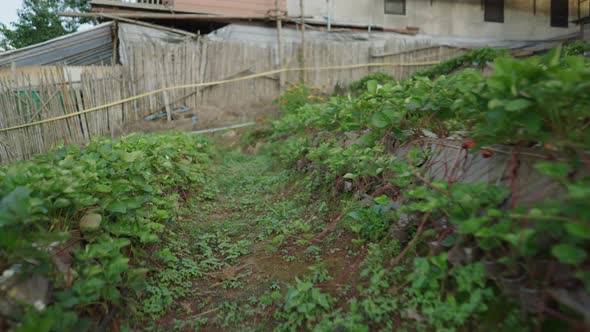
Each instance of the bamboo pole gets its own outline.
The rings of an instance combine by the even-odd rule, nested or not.
[[[280,0],[275,0],[275,8],[277,31],[277,46],[278,68],[282,68],[283,64],[282,35],[282,21],[280,15]],[[284,85],[284,74],[280,72],[279,77],[279,93],[281,92]]]
[[[301,40],[301,44],[299,54],[299,62],[301,68],[305,68],[305,32],[304,9],[304,0],[300,0],[300,20],[301,18],[300,24]],[[301,70],[300,75],[300,79],[301,83],[305,83],[305,72]]]
[[[118,53],[119,33],[119,26],[118,21],[114,21],[113,28],[113,47],[112,60],[112,64],[113,66],[117,64],[118,57]]]

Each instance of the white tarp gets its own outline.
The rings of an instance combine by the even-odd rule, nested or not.
[[[164,46],[170,44],[178,44],[192,38],[191,34],[184,34],[166,30],[162,30],[155,27],[154,28],[126,23],[119,23],[118,26],[120,57],[121,64],[128,64],[127,57],[128,57],[127,50],[130,46],[137,45],[153,45]]]
[[[383,48],[387,45],[408,43],[410,41],[422,41],[437,45],[466,48],[480,48],[485,46],[527,51],[537,51],[551,48],[562,42],[578,37],[577,33],[565,35],[557,38],[542,40],[518,41],[474,38],[442,37],[419,34],[415,35],[410,35],[388,32],[375,31],[371,32],[345,31],[337,31],[313,30],[305,31],[305,38],[309,41],[322,41],[345,42],[355,41],[371,43],[371,46],[378,49]],[[277,32],[275,28],[233,24],[209,34],[207,38],[214,41],[229,41],[256,44],[271,45],[277,43]],[[283,43],[300,43],[300,31],[290,28],[284,28],[281,37]]]

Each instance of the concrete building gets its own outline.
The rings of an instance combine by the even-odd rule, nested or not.
[[[322,0],[305,0],[305,15],[312,16],[314,22],[336,25],[365,26],[370,25],[376,28],[391,29],[417,28],[421,33],[436,36],[469,37],[474,38],[490,38],[506,40],[529,40],[551,38],[579,31],[579,27],[571,21],[589,15],[590,2],[575,0]],[[290,15],[299,15],[299,0],[290,0],[287,8]]]
[[[300,2],[303,1],[304,15],[307,24],[324,26],[328,29],[340,27],[408,32],[445,37],[458,37],[481,38],[500,40],[539,40],[555,38],[572,34],[580,31],[580,27],[575,23],[590,15],[590,1],[584,0],[277,0],[91,0],[93,11],[133,15],[133,13],[160,13],[168,15],[184,13],[227,15],[227,23],[233,23],[237,20],[262,21],[271,19],[277,9],[297,23],[296,17],[301,16]]]

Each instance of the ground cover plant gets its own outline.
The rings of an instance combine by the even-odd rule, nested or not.
[[[443,330],[472,330],[477,321],[491,322],[485,316],[495,314],[498,305],[504,305],[504,312],[515,318],[495,323],[500,328],[521,330],[534,327],[541,328],[584,329],[582,308],[572,311],[550,298],[554,288],[589,294],[588,242],[590,234],[586,205],[588,201],[588,161],[590,104],[586,93],[590,72],[585,58],[571,56],[582,45],[574,45],[564,50],[556,49],[545,55],[524,59],[512,59],[504,52],[491,50],[477,51],[404,81],[382,84],[374,80],[366,81],[366,92],[355,98],[337,96],[325,103],[290,109],[274,126],[276,138],[286,138],[270,146],[278,159],[307,174],[317,190],[328,187],[360,204],[358,208],[347,211],[341,222],[360,237],[357,241],[373,248],[395,242],[397,249],[392,253],[381,251],[386,263],[383,272],[386,294],[396,294],[387,322],[371,317],[371,311],[360,310],[357,305],[364,297],[354,297],[354,307],[338,309],[333,318],[344,326],[362,326],[367,329],[389,326]],[[520,151],[532,149],[538,157],[533,165],[536,171],[554,180],[560,191],[559,195],[539,195],[527,202],[516,196],[513,177],[506,186],[482,183],[459,183],[449,170],[447,178],[433,179],[428,169],[433,152],[419,142],[457,138],[465,149],[486,159],[501,151],[492,147],[500,144],[508,148],[510,174],[516,174]],[[493,60],[494,72],[489,78],[473,67],[451,72],[480,56],[480,64]],[[524,320],[514,313],[519,310],[536,314]],[[390,153],[400,147],[407,149],[405,154]],[[450,164],[442,166],[450,170],[458,166]],[[505,305],[503,298],[517,305]],[[374,278],[379,274],[366,274]]]
[[[50,153],[0,168],[0,269],[13,272],[3,276],[16,279],[3,285],[16,284],[15,288],[3,289],[3,299],[12,305],[8,323],[21,321],[20,331],[54,331],[83,330],[91,325],[89,318],[105,315],[116,308],[133,306],[128,299],[143,288],[145,275],[150,274],[148,262],[153,255],[162,254],[154,249],[169,221],[175,217],[177,205],[188,196],[206,197],[207,193],[205,172],[208,166],[211,150],[207,139],[182,133],[145,135],[136,134],[117,140],[102,138],[94,140],[86,147],[70,146],[56,149]],[[29,290],[16,287],[24,278],[32,276],[51,283],[53,290],[52,294],[40,294],[49,290],[42,288]],[[16,306],[20,302],[27,302],[31,297],[39,297],[34,306]]]

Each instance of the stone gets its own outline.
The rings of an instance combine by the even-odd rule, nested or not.
[[[38,310],[44,310],[48,304],[50,299],[50,283],[47,278],[38,274],[33,274],[25,279],[19,280],[22,268],[22,264],[16,264],[4,271],[0,277],[0,328],[3,320],[7,323],[24,311],[21,303],[25,303],[34,307]]]
[[[7,299],[0,299],[0,316],[9,317],[14,317],[19,311],[19,305],[15,301]]]
[[[0,274],[0,291],[7,291],[9,288],[13,286],[16,281],[16,277],[19,272],[20,272],[22,268],[22,264],[14,264],[8,269],[4,271],[3,272],[1,276]]]
[[[98,230],[101,224],[102,218],[103,217],[99,214],[93,213],[88,213],[81,219],[79,225],[81,230],[85,232],[89,231],[93,231]]]
[[[50,296],[50,283],[47,278],[38,274],[34,274],[22,281],[18,282],[7,292],[10,298],[17,301],[32,305],[39,310],[43,310],[49,302]]]

